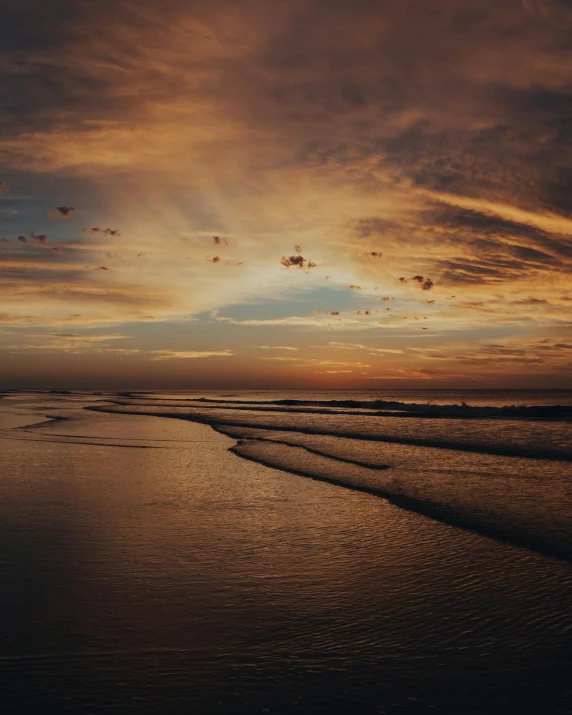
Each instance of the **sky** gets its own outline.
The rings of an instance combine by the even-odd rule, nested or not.
[[[567,0],[148,0],[22,0],[0,4],[0,388],[189,389],[572,388],[572,4]]]

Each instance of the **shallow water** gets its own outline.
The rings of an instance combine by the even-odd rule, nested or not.
[[[249,441],[238,446],[235,453],[269,466],[375,493],[405,507],[444,521],[572,561],[572,420],[568,419],[493,418],[412,416],[402,417],[380,416],[375,412],[345,410],[320,414],[290,411],[282,404],[229,402],[224,407],[217,403],[188,402],[149,395],[144,398],[114,398],[91,409],[123,414],[159,415],[209,424],[235,438]],[[363,467],[388,468],[383,474]]]
[[[34,426],[0,430],[2,469],[0,481],[0,610],[5,615],[0,660],[4,712],[18,713],[75,712],[320,713],[446,713],[571,712],[572,571],[569,564],[402,509],[377,496],[310,479],[248,461],[228,451],[238,440],[188,420],[86,411],[84,405],[112,408],[102,397],[38,395],[0,400],[0,413],[64,418]],[[390,468],[373,471],[378,479],[413,479],[420,458],[433,466],[423,479],[437,492],[455,499],[454,475],[470,480],[464,455],[469,454],[479,475],[500,471],[498,491],[489,504],[502,499],[510,480],[534,483],[554,470],[553,481],[568,463],[504,457],[452,450],[285,433],[296,447],[268,443],[284,434],[265,431],[265,440],[243,443],[268,450],[314,448],[322,453]],[[302,470],[313,469],[307,449],[295,456]]]

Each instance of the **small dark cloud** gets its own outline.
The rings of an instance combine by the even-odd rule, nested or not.
[[[110,271],[111,269],[103,265],[101,266],[97,266],[95,270],[100,271]]]
[[[74,207],[61,206],[51,209],[48,213],[48,215],[53,218],[61,218],[65,219],[69,218],[71,214],[75,209]]]
[[[220,256],[208,257],[208,255],[206,260],[210,262],[215,264],[220,262],[221,260]]]
[[[362,290],[362,286],[353,284],[349,286],[350,291],[351,290],[358,291]]]
[[[88,231],[93,234],[97,233],[101,233],[106,236],[119,237],[120,235],[120,229],[113,229],[107,228],[103,229],[98,227],[95,227],[90,229],[84,229],[84,231]]]
[[[315,262],[306,259],[301,255],[295,255],[288,257],[282,257],[281,262],[280,260],[281,265],[287,268],[296,267],[300,269],[305,269],[308,271],[312,268],[318,267]]]
[[[48,239],[48,237],[44,234],[36,234],[36,233],[32,231],[31,234],[32,238],[36,241],[42,245],[47,245]]]
[[[228,241],[226,238],[217,236],[213,236],[213,244],[219,246],[223,244],[228,246]]]
[[[20,235],[18,237],[18,241],[22,242],[20,243],[28,244],[29,242],[28,238],[26,236]]]
[[[383,254],[380,252],[375,251],[372,251],[368,252],[364,252],[362,255],[366,257],[375,258],[373,259],[381,258]]]
[[[289,267],[294,266],[303,267],[305,260],[300,254],[295,256],[287,257],[282,257],[281,262],[282,266]]]
[[[302,247],[299,245],[295,245],[294,247],[294,251],[298,254],[300,254],[302,251]]]
[[[431,290],[434,286],[434,282],[429,278],[425,278],[421,275],[415,275],[410,278],[400,277],[399,281],[404,284],[408,283],[410,281],[414,281],[420,286],[422,290],[426,291]]]

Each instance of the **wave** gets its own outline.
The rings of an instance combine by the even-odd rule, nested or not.
[[[325,401],[284,399],[258,403],[239,400],[218,400],[211,398],[188,398],[186,402],[215,403],[227,405],[250,405],[253,410],[255,405],[267,410],[272,406],[296,407],[339,408],[347,410],[366,409],[377,411],[381,410],[388,411],[392,416],[409,417],[424,417],[470,419],[492,419],[496,418],[507,419],[549,420],[572,420],[572,405],[540,405],[532,406],[522,405],[500,406],[472,406],[465,403],[457,404],[436,404],[378,400],[368,401],[346,400],[335,400]]]
[[[479,453],[562,461],[572,461],[572,449],[549,440],[550,434],[543,434],[533,444],[531,436],[521,434],[517,439],[511,428],[503,434],[497,429],[492,429],[487,432],[459,431],[454,435],[453,424],[438,423],[443,429],[421,432],[420,425],[410,424],[410,430],[395,425],[392,417],[373,425],[372,416],[366,416],[358,425],[355,420],[343,423],[334,421],[337,415],[332,415],[330,420],[321,419],[312,423],[308,420],[304,423],[294,415],[286,414],[255,413],[252,417],[245,411],[238,415],[233,415],[234,410],[207,410],[203,412],[190,408],[173,408],[141,407],[127,404],[111,405],[91,405],[85,409],[103,412],[114,412],[184,419],[210,425],[227,425],[239,427],[251,427],[263,430],[279,430],[310,435],[322,435],[368,441],[422,446]],[[362,413],[351,416],[362,418]],[[568,437],[564,434],[561,443]]]
[[[386,470],[335,458],[309,448],[285,442],[248,439],[239,441],[230,451],[242,457],[269,467],[382,497],[399,507],[421,514],[450,525],[470,530],[485,536],[530,549],[542,554],[572,561],[572,531],[567,514],[571,504],[561,505],[559,522],[550,501],[550,495],[538,493],[534,485],[530,487],[528,496],[536,500],[536,508],[514,509],[514,505],[507,509],[493,491],[492,499],[486,499],[486,484],[482,484],[476,504],[474,486],[472,493],[466,491],[469,485],[459,484],[456,490],[447,489],[443,483],[435,482],[428,483],[419,478],[418,473],[412,475],[402,470]],[[520,507],[528,500],[521,500]]]

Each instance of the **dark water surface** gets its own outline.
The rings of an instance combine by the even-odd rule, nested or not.
[[[570,462],[421,445],[336,437],[279,429],[306,423],[303,416],[246,415],[248,424],[225,428],[230,437],[192,421],[126,413],[143,409],[133,399],[113,404],[104,396],[13,395],[0,400],[0,610],[3,622],[0,650],[2,713],[207,713],[572,713],[572,571],[570,563],[439,521],[395,505],[378,496],[292,474],[297,470],[328,477],[335,467],[340,482],[362,478],[440,503],[462,514],[503,521],[560,544],[569,525]],[[485,423],[470,444],[522,444],[518,426],[499,434]],[[240,439],[244,452],[262,450],[265,461],[283,466],[271,468],[228,452]],[[435,442],[463,432],[463,424],[451,427],[428,426]],[[554,424],[551,445],[566,450],[566,424]],[[123,414],[85,411],[86,404]],[[352,427],[350,416],[339,416],[339,425]],[[34,425],[43,416],[65,418]],[[551,428],[536,422],[543,436]],[[218,412],[229,421],[230,407]]]

